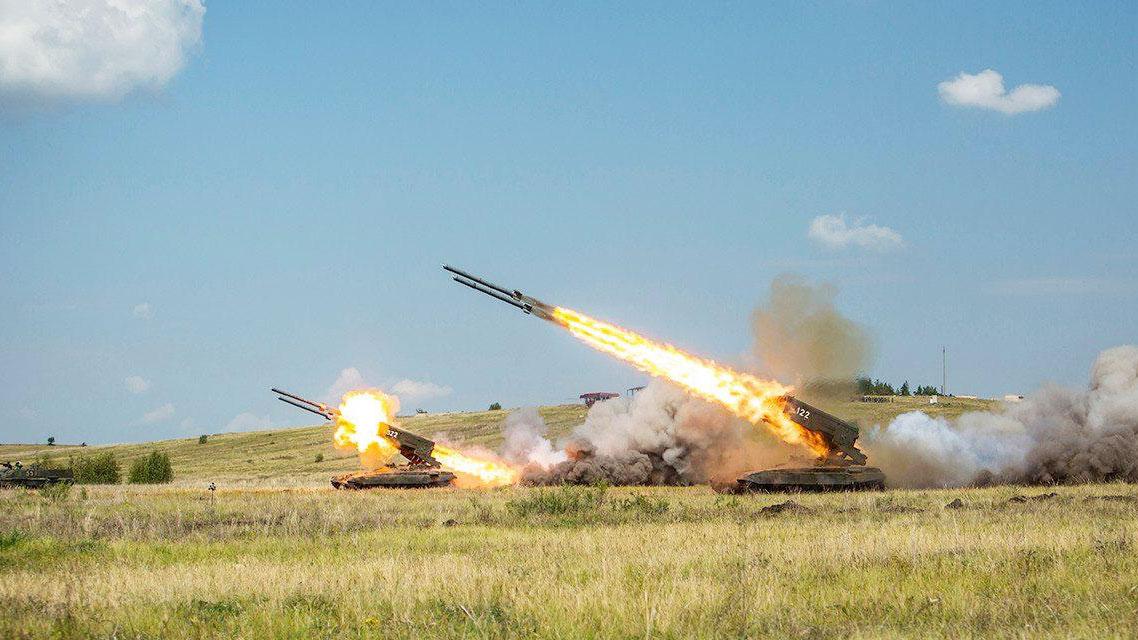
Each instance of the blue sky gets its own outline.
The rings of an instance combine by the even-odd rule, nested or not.
[[[560,332],[452,284],[438,267],[444,261],[725,362],[740,362],[750,346],[749,314],[777,274],[791,272],[839,286],[838,306],[877,337],[874,377],[938,384],[941,344],[949,349],[949,391],[989,395],[1027,391],[1046,381],[1082,386],[1100,349],[1135,341],[1138,319],[1137,5],[1045,3],[882,3],[473,5],[433,4],[208,3],[168,0],[175,9],[148,17],[159,35],[129,42],[110,20],[90,27],[53,71],[31,67],[36,40],[0,45],[0,441],[128,441],[311,422],[267,393],[272,384],[320,396],[350,367],[370,384],[412,390],[403,407],[447,410],[564,402],[588,390],[624,390],[644,378]],[[808,234],[819,216],[842,216],[838,235]],[[0,18],[43,27],[68,18],[28,13]],[[984,93],[987,69],[1000,73],[1007,93]],[[1043,87],[1034,98],[1015,87]]]

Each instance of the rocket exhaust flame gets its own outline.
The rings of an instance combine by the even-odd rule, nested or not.
[[[655,342],[635,333],[562,307],[555,307],[552,319],[580,340],[598,350],[616,357],[651,375],[667,379],[697,396],[725,407],[735,415],[754,424],[763,424],[785,442],[804,445],[822,457],[829,452],[829,448],[819,435],[807,430],[788,418],[783,410],[784,396],[791,391],[790,387],[733,370],[706,359],[689,354],[669,344]]]
[[[656,342],[638,334],[569,309],[553,306],[514,290],[499,286],[455,267],[444,265],[444,269],[453,274],[455,281],[562,327],[587,345],[625,361],[648,374],[669,380],[696,396],[720,405],[735,415],[753,424],[762,424],[783,441],[805,446],[821,457],[833,453],[821,436],[803,427],[789,418],[783,410],[786,396],[792,389],[777,382],[765,380],[729,368],[685,352],[669,344]]]

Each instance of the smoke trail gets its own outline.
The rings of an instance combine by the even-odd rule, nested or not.
[[[1088,390],[1076,391],[1054,386],[1045,387],[1022,402],[1009,405],[1002,413],[980,412],[965,414],[952,423],[917,412],[901,415],[887,427],[872,430],[867,435],[867,450],[872,460],[886,472],[893,484],[910,487],[1003,483],[1050,484],[1123,480],[1138,483],[1138,346],[1126,345],[1102,351],[1093,366]]]

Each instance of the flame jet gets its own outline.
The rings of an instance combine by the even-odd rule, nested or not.
[[[751,474],[748,486],[762,489],[795,486],[806,488],[874,488],[883,483],[884,477],[877,469],[862,467],[867,458],[854,444],[858,435],[858,428],[791,396],[792,389],[775,381],[766,380],[722,366],[713,361],[690,354],[669,344],[656,342],[638,334],[569,309],[549,304],[515,290],[508,289],[452,266],[442,265],[457,282],[562,327],[589,346],[620,359],[651,375],[668,379],[697,396],[720,405],[752,424],[763,424],[784,442],[805,446],[818,457],[818,467],[806,470],[805,476],[782,483],[783,473],[775,483],[761,473]],[[836,469],[837,475],[823,477],[821,469]],[[869,473],[855,473],[846,470],[852,464]]]

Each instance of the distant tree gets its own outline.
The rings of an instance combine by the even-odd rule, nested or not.
[[[899,390],[899,396],[910,396],[910,390],[908,381],[906,380],[901,386]]]
[[[199,445],[203,445],[207,443],[208,437],[207,435],[203,434],[201,435],[200,435],[198,439],[198,443]]]
[[[489,406],[489,410],[492,411],[500,411],[502,408],[500,403],[496,402],[494,402]]]
[[[867,395],[872,394],[873,382],[869,377],[861,376],[856,381],[858,393],[862,395]]]
[[[82,484],[118,484],[121,480],[121,468],[113,453],[105,452],[82,458],[74,459],[71,465],[74,476],[75,482]]]
[[[929,385],[921,385],[915,390],[914,395],[921,396],[932,396],[939,395],[939,390],[935,386]]]
[[[318,453],[315,455],[314,462],[316,463],[320,463],[324,461],[324,457],[322,453]]]
[[[54,436],[50,436],[47,438],[47,442],[48,446],[54,446],[55,442],[55,438]]]
[[[89,445],[85,442],[82,442],[80,446],[82,447],[86,447]]]

